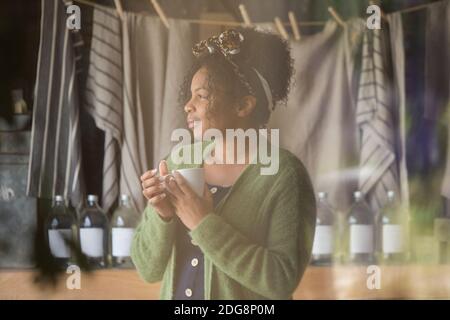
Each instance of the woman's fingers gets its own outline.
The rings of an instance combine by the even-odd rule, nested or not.
[[[141,181],[143,181],[154,176],[155,175],[157,171],[156,169],[152,169],[147,171],[140,177]]]
[[[144,196],[148,199],[152,198],[154,196],[159,193],[163,192],[165,190],[164,186],[160,185],[156,185],[158,186],[152,186],[144,189],[143,192]]]
[[[160,184],[160,182],[159,177],[155,176],[152,177],[145,180],[141,183],[143,189],[150,187],[154,185],[156,185]]]
[[[183,195],[183,193],[177,184],[175,179],[171,176],[167,176],[165,181],[166,187],[167,190],[176,198],[182,197]]]
[[[148,171],[143,174],[140,178],[142,182],[141,184],[143,189],[149,188],[150,187],[154,185],[157,185],[164,181],[165,176],[168,174],[168,170],[167,165],[165,160],[162,160],[159,165],[160,175],[159,177],[157,174],[157,169],[153,169]]]
[[[179,187],[184,194],[190,195],[194,194],[194,192],[187,182],[185,178],[178,172],[177,171],[173,171],[173,174],[176,182]]]
[[[165,160],[161,160],[159,164],[159,168],[160,176],[165,176],[169,173],[166,161]]]
[[[159,202],[166,198],[166,194],[164,193],[160,193],[162,194],[159,194],[149,199],[149,203],[152,205],[156,205]]]

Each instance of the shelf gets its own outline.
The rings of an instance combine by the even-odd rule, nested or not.
[[[450,266],[427,266],[409,265],[407,266],[384,266],[380,267],[381,277],[381,288],[371,290],[367,288],[367,273],[366,267],[359,266],[315,267],[309,267],[304,276],[294,295],[294,299],[450,299]],[[99,270],[89,275],[81,274],[81,290],[70,290],[66,288],[66,280],[69,275],[63,274],[55,290],[41,287],[33,283],[36,272],[29,270],[4,270],[0,271],[0,300],[11,299],[142,299],[159,299],[160,283],[148,284],[141,280],[135,270],[111,270]]]

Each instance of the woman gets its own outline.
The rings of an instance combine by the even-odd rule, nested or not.
[[[309,261],[315,225],[315,197],[309,177],[302,163],[288,151],[279,148],[279,171],[272,175],[260,175],[261,162],[251,162],[254,155],[245,147],[245,164],[217,164],[203,163],[206,183],[203,197],[197,196],[176,169],[196,166],[191,164],[176,165],[170,156],[159,163],[159,177],[156,169],[144,173],[141,178],[144,197],[148,198],[148,205],[143,214],[143,218],[135,233],[132,246],[132,258],[141,277],[149,282],[162,281],[161,299],[291,299]],[[293,69],[288,44],[276,35],[249,28],[238,28],[210,38],[194,46],[193,51],[197,58],[184,84],[181,97],[184,98],[188,125],[195,132],[195,123],[201,123],[200,136],[211,127],[225,133],[225,129],[258,129],[265,126],[275,103],[286,99]],[[230,142],[224,137],[224,154]],[[193,144],[183,151],[191,152]],[[214,158],[225,155],[213,154]]]

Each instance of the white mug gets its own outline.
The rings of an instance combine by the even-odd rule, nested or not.
[[[183,169],[175,170],[178,172],[185,178],[191,188],[201,197],[203,197],[204,187],[205,182],[204,173],[204,169],[202,168],[186,168],[188,169]]]

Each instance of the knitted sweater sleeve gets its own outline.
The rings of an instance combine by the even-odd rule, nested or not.
[[[162,280],[169,259],[172,251],[175,235],[175,219],[168,222],[164,221],[152,207],[148,206],[143,213],[142,221],[137,227],[132,241],[131,254],[132,260],[135,265],[138,272],[143,279],[148,282],[157,282]]]

